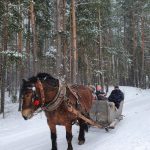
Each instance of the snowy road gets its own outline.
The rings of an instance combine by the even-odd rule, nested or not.
[[[73,139],[72,143],[73,143],[74,150],[150,150],[150,121],[149,117],[150,111],[150,90],[142,90],[130,87],[121,87],[121,89],[125,94],[125,102],[123,111],[124,119],[118,124],[114,130],[112,130],[108,133],[101,129],[91,128],[87,134],[86,132],[86,141],[84,145],[80,146],[77,144],[78,140],[77,141],[78,135],[78,127],[73,125]],[[28,121],[24,121],[21,116],[16,110],[16,106],[12,106],[10,105],[5,119],[0,119],[0,150],[50,150],[51,146],[50,135],[49,131],[44,114],[41,114]],[[57,126],[57,131],[58,135],[57,141],[59,150],[66,150],[67,146],[64,127]]]

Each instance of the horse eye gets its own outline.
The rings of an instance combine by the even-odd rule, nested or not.
[[[27,98],[28,97],[31,95],[27,94]]]
[[[28,97],[26,98],[30,97],[31,94],[29,92],[25,94],[25,97]]]

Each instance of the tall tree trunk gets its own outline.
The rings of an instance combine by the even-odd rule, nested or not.
[[[37,74],[38,69],[37,71],[38,68],[37,67],[38,60],[37,55],[37,44],[36,33],[35,22],[35,18],[34,5],[34,1],[32,0],[30,0],[30,16],[31,24],[33,39],[32,49],[33,51],[33,74]]]
[[[132,63],[133,74],[134,84],[135,88],[137,86],[139,86],[139,83],[138,70],[139,72],[138,67],[138,61],[136,55],[137,57],[136,53],[137,54],[136,50],[137,46],[137,40],[136,27],[135,20],[136,22],[135,18],[136,20],[134,12],[132,10],[132,29],[133,37],[132,42],[133,40],[132,44],[132,48],[131,46],[132,50],[132,54],[133,58],[132,56],[133,65]]]
[[[75,6],[75,0],[71,0],[71,13],[72,19],[71,17],[72,25],[72,44],[73,58],[73,66],[72,75],[73,79],[72,80],[74,84],[75,82],[75,85],[78,81],[78,60],[77,45],[77,41],[76,26],[76,21]]]
[[[17,43],[18,47],[18,51],[21,55],[22,51],[23,40],[22,27],[23,29],[22,24],[22,5],[20,4],[20,0],[18,0],[19,6],[19,12],[20,16],[18,20],[18,21],[20,28],[19,32],[18,33],[18,42]],[[20,61],[19,59],[19,64],[16,64],[16,66],[18,66],[20,71],[19,74],[19,78],[20,80],[18,81],[23,81],[20,79],[23,79],[24,75],[24,69],[23,64],[22,60],[23,62],[22,58]],[[21,99],[19,96],[19,106],[18,111],[21,111]],[[17,80],[17,73],[18,69],[16,67],[16,77],[15,77]],[[15,94],[16,98],[17,96],[17,90]],[[20,82],[19,84],[21,84]],[[16,83],[17,85],[17,82]]]
[[[67,70],[66,72],[67,66],[66,61],[67,55],[67,51],[66,53],[67,48],[67,44],[66,29],[66,15],[65,17],[66,9],[66,0],[63,0],[63,34],[64,32],[62,41],[63,51],[63,70],[64,80],[67,81]]]
[[[142,15],[141,20],[141,31],[142,35],[141,33],[142,38],[141,36],[142,41],[140,42],[142,42],[141,45],[141,70],[140,83],[141,87],[144,87],[144,49],[145,45],[144,42],[145,40],[144,35],[145,37],[144,32],[144,18]]]
[[[27,31],[26,46],[26,51],[28,55],[29,53],[29,56],[27,58],[26,69],[27,67],[27,75],[30,76],[31,76],[31,69],[32,71],[31,67],[32,69],[31,63],[32,65],[31,60],[31,45],[30,44],[31,40],[30,36],[31,36],[30,28],[31,28],[30,13],[30,9],[28,12],[28,16]]]
[[[98,60],[99,64],[98,62],[99,66],[100,67],[98,67],[100,71],[99,76],[99,80],[100,78],[99,84],[101,84],[103,90],[104,88],[104,76],[103,72],[104,74],[103,69],[103,58],[102,45],[102,41],[101,26],[101,14],[100,9],[99,7],[98,14],[98,20],[99,18],[98,22],[99,36],[99,47],[98,45],[99,49],[99,53],[98,51],[99,56]]]
[[[16,46],[17,44],[18,53],[22,54],[22,44],[23,46],[22,41],[23,43],[22,34],[22,27],[23,29],[22,24],[22,6],[20,2],[20,0],[18,0],[18,10],[20,11],[18,11],[20,15],[18,19],[19,29],[18,35],[17,37],[17,41]],[[17,94],[18,80],[19,77],[19,82],[23,77],[24,71],[24,69],[22,63],[22,59],[18,59],[20,60],[16,62],[16,75],[15,77],[16,81],[14,87],[15,87],[15,91],[13,96],[14,100],[14,102],[17,101]],[[22,70],[19,72],[19,76],[18,75],[18,70]]]
[[[64,1],[62,0],[57,0],[57,23],[56,21],[57,25],[57,57],[56,62],[57,70],[56,68],[57,74],[58,78],[59,77],[61,76],[62,78],[63,73],[62,58],[63,60],[62,55],[63,49],[62,44],[63,46],[62,42],[63,42],[62,38],[62,34],[64,31]]]
[[[1,88],[1,113],[3,113],[3,119],[4,117],[5,108],[4,110],[5,101],[5,96],[6,80],[6,60],[7,58],[5,54],[2,56],[3,67],[2,65],[2,77],[1,81],[2,79]],[[4,16],[3,27],[3,40],[2,38],[3,42],[2,40],[3,46],[3,51],[6,51],[7,50],[8,34],[8,1],[6,0],[5,3],[6,12]]]

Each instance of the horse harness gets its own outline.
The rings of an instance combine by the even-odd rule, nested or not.
[[[35,85],[32,90],[33,90],[34,94],[33,98],[34,100],[34,104],[35,106],[39,105],[40,102],[37,101],[41,101],[36,99],[37,98],[36,93],[36,87],[38,87],[40,91],[40,94],[42,103],[41,110],[37,112],[41,112],[42,110],[47,111],[53,111],[57,109],[61,104],[64,101],[68,111],[72,113],[78,117],[82,119],[86,122],[96,127],[100,128],[104,128],[104,127],[94,121],[90,118],[88,116],[88,118],[84,115],[82,114],[80,108],[78,111],[78,106],[81,106],[79,99],[79,95],[73,91],[69,85],[63,84],[59,82],[59,88],[57,93],[53,100],[47,104],[45,104],[45,98],[43,86],[40,80],[39,79]],[[69,99],[66,94],[66,89],[67,87],[76,99],[76,108],[72,105],[70,100]]]
[[[53,111],[57,109],[63,101],[67,104],[65,105],[69,105],[71,104],[68,97],[67,97],[66,93],[66,89],[68,88],[75,98],[76,100],[76,108],[78,108],[80,104],[81,106],[79,99],[79,95],[74,92],[69,85],[65,84],[63,84],[60,82],[59,81],[59,86],[58,91],[53,100],[46,104],[45,94],[44,93],[44,89],[42,84],[40,80],[39,80],[35,83],[36,84],[31,87],[33,88],[29,88],[33,91],[33,95],[32,99],[34,106],[39,106],[41,102],[41,109],[45,111]],[[39,89],[40,97],[39,96],[37,93],[37,88]]]

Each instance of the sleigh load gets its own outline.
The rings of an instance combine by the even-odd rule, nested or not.
[[[106,100],[94,100],[92,106],[90,113],[90,118],[99,124],[105,127],[107,127],[113,129],[114,129],[116,124],[121,120],[123,119],[122,113],[123,105],[124,101],[121,102],[120,105],[119,109],[116,108],[113,102],[110,102]]]

